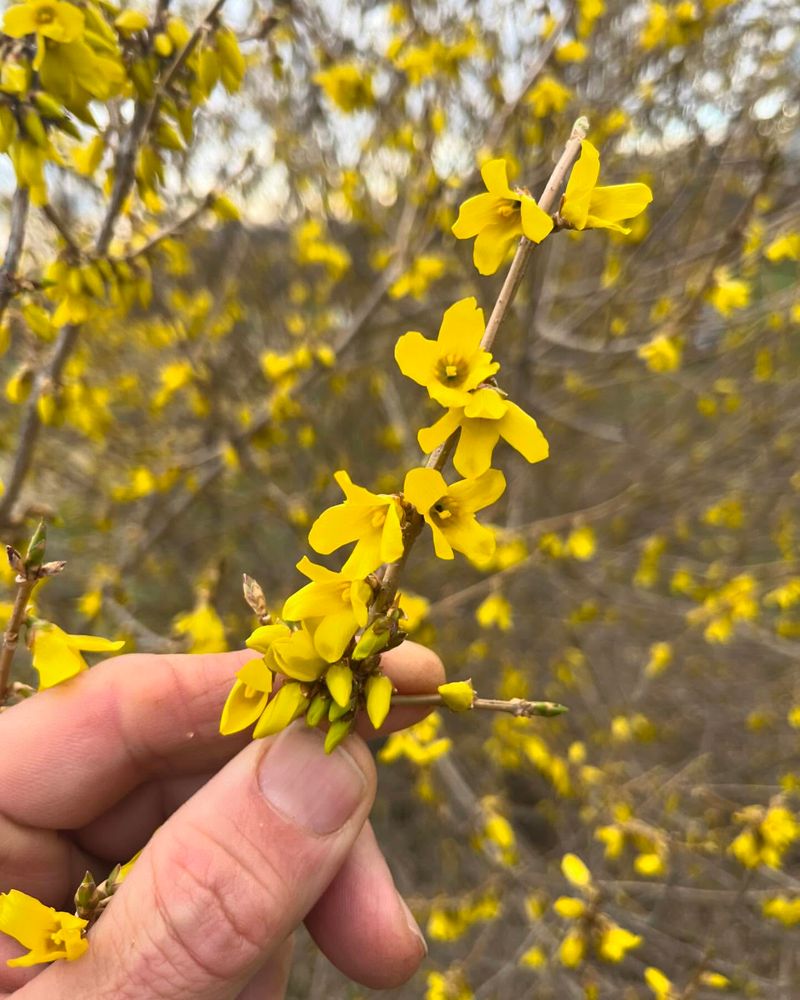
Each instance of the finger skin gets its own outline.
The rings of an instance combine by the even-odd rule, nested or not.
[[[50,1000],[54,997],[109,998],[147,1000],[233,1000],[301,922],[339,870],[365,822],[374,797],[375,773],[372,757],[361,740],[352,736],[330,756],[324,755],[321,735],[296,725],[273,739],[253,742],[180,809],[156,833],[91,934],[89,951],[77,963],[57,962],[17,993],[15,1000]],[[321,804],[326,797],[335,805],[337,827],[326,833],[329,816]],[[261,792],[258,773],[270,796],[283,795],[277,808]],[[308,827],[293,819],[301,809],[314,816]],[[260,768],[269,768],[269,782]]]
[[[338,969],[351,979],[372,989],[389,989],[402,985],[415,973],[428,950],[420,931],[396,890],[392,876],[369,823],[367,823],[331,884],[306,918],[306,926],[321,950]]]
[[[162,775],[198,774],[221,766],[249,742],[248,734],[222,737],[218,732],[219,716],[236,670],[254,656],[250,650],[223,654],[201,655],[128,655],[107,660],[63,685],[42,692],[3,713],[0,764],[0,813],[24,825],[55,829],[81,828],[113,807],[143,781]],[[408,694],[434,691],[444,678],[441,660],[427,648],[408,642],[384,655],[381,662],[399,690]],[[380,733],[406,727],[428,714],[419,708],[393,711]],[[375,734],[367,719],[358,728],[367,737]]]
[[[293,951],[293,937],[290,936],[274,953],[239,994],[235,1000],[284,1000],[290,976]]]

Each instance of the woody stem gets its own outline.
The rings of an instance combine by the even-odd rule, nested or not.
[[[505,700],[481,698],[476,697],[473,701],[471,708],[475,710],[482,710],[506,713],[517,717],[528,718],[536,716],[551,717],[562,714],[567,711],[566,707],[555,702],[543,701],[531,701],[520,699]],[[419,707],[442,708],[448,707],[444,698],[438,694],[406,695],[395,695],[392,699],[392,707]]]
[[[2,645],[0,649],[0,706],[4,703],[7,693],[10,670],[19,640],[19,633],[25,618],[29,600],[38,580],[19,580],[11,616],[3,636]]]
[[[523,236],[520,242],[489,319],[481,343],[482,350],[490,350],[502,323],[519,289],[531,252],[536,245]],[[571,134],[538,202],[539,206],[549,214],[553,211],[558,195],[573,164],[580,153],[581,143],[588,129],[588,120],[582,117],[575,122]],[[398,588],[403,567],[412,547],[420,533],[424,522],[422,515],[415,511],[406,527],[404,552],[400,559],[387,567],[380,590],[372,608],[371,620],[387,611],[392,603]],[[455,446],[460,431],[456,430],[436,449],[428,457],[424,467],[439,471],[443,469]]]

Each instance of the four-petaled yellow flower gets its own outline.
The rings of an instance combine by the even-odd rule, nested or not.
[[[116,652],[125,645],[125,640],[113,641],[100,637],[85,635],[71,635],[56,625],[47,621],[37,620],[32,627],[32,643],[33,667],[38,671],[40,679],[39,690],[52,687],[69,679],[88,668],[87,664],[80,652]]]
[[[341,571],[347,576],[356,579],[366,577],[382,564],[398,560],[403,552],[402,528],[401,524],[402,512],[399,497],[386,494],[375,494],[353,483],[346,471],[335,472],[334,478],[345,495],[345,501],[324,511],[313,524],[308,537],[311,547],[319,553],[328,554],[343,545],[356,541],[356,545]]]
[[[273,686],[273,675],[264,658],[258,658],[247,662],[236,674],[236,679],[223,708],[218,731],[223,735],[233,734],[249,727],[261,716],[265,709]]]
[[[498,158],[489,161],[482,166],[481,172],[487,191],[466,200],[460,207],[458,218],[452,228],[453,233],[459,240],[476,237],[473,254],[474,265],[482,275],[493,275],[502,264],[513,242],[522,236],[538,244],[553,230],[553,221],[529,193],[510,189],[507,177],[506,159]]]
[[[89,948],[82,932],[89,922],[70,913],[61,912],[18,890],[12,890],[7,893],[0,894],[0,931],[14,938],[29,951],[26,955],[6,961],[9,966],[29,966],[61,959],[73,960],[78,958]]]
[[[395,348],[395,358],[402,373],[427,389],[430,397],[443,406],[452,407],[464,406],[469,402],[470,392],[495,374],[501,368],[489,352],[482,350],[480,345],[485,329],[484,316],[474,297],[468,297],[453,304],[444,313],[437,340],[433,342],[414,330],[400,337]]]
[[[456,470],[466,477],[478,477],[490,467],[494,448],[501,437],[505,440],[531,463],[547,459],[549,452],[548,443],[534,419],[513,402],[504,398],[492,388],[481,388],[471,394],[465,406],[451,409],[432,426],[421,429],[418,433],[418,441],[423,451],[428,454],[441,444],[460,426],[461,430],[453,461]]]
[[[10,7],[5,13],[2,32],[11,37],[17,38],[36,33],[38,49],[32,69],[39,70],[45,55],[47,38],[60,43],[69,43],[75,41],[82,35],[84,26],[84,14],[79,8],[63,0],[29,0],[29,2],[16,4]]]
[[[313,646],[321,658],[330,664],[338,661],[358,628],[366,625],[368,616],[368,603],[372,596],[372,588],[365,582],[342,572],[334,572],[312,562],[305,556],[297,565],[298,569],[312,581],[287,599],[283,607],[282,616],[286,621],[310,621],[314,624],[313,637]],[[279,653],[276,648],[275,653],[280,665]]]
[[[505,478],[500,470],[490,469],[477,478],[462,480],[448,486],[440,472],[433,469],[417,468],[407,472],[404,485],[404,495],[417,509],[432,529],[435,553],[440,559],[454,559],[454,550],[461,552],[470,559],[485,560],[494,553],[495,538],[491,529],[477,522],[474,513],[495,502],[505,490]]]
[[[590,228],[604,228],[627,234],[631,230],[621,225],[620,221],[634,218],[640,214],[652,200],[652,193],[649,187],[642,183],[631,183],[601,187],[596,186],[600,168],[599,152],[588,140],[582,140],[580,157],[573,168],[565,190],[559,214],[561,221],[571,228],[579,230]]]

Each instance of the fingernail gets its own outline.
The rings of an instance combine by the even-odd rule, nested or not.
[[[402,910],[404,914],[409,928],[419,941],[422,955],[428,955],[428,946],[423,934],[417,922],[403,897],[398,892],[398,899]]]
[[[343,747],[339,747],[331,754],[324,754],[324,739],[318,730],[294,724],[280,734],[261,761],[258,774],[259,787],[265,799],[274,809],[292,822],[316,835],[325,835],[340,829],[354,812],[366,793],[367,785],[363,772]]]

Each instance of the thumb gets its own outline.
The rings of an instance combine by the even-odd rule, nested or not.
[[[330,755],[324,754],[322,735],[300,724],[292,726],[273,740],[253,742],[186,803],[155,834],[92,932],[88,953],[76,963],[56,963],[19,992],[19,1000],[51,1000],[55,996],[79,996],[87,1000],[116,996],[150,1000],[229,1000],[238,994],[303,919],[338,871],[368,815],[375,793],[375,769],[369,751],[359,738],[351,737]]]

